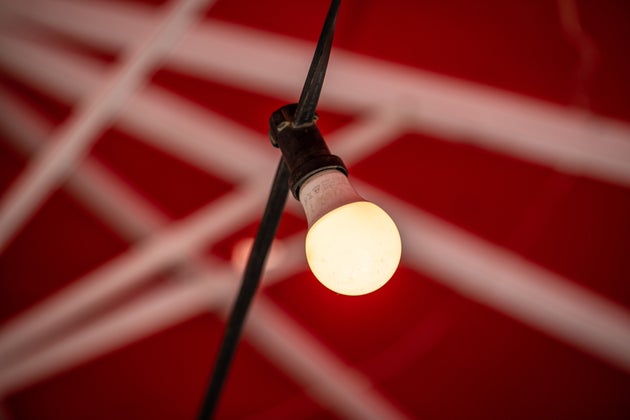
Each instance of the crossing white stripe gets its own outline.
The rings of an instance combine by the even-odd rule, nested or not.
[[[63,179],[95,140],[96,136],[111,120],[138,85],[144,82],[146,75],[196,17],[198,9],[209,0],[184,0],[174,2],[172,6],[165,10],[163,18],[138,44],[124,50],[120,66],[93,92],[82,101],[76,110],[55,134],[53,141],[34,158],[24,172],[12,185],[0,202],[0,252],[48,195]]]

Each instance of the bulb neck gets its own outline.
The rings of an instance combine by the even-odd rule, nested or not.
[[[317,118],[307,124],[295,125],[293,117],[298,104],[291,104],[278,109],[271,115],[269,136],[272,144],[280,149],[290,173],[289,186],[294,197],[299,200],[301,188],[307,180],[322,171],[335,170],[347,176],[346,166],[340,158],[331,154],[315,122]]]
[[[299,199],[304,209],[307,219],[309,228],[323,216],[336,208],[355,202],[364,200],[353,188],[345,174],[333,169],[322,171],[308,178],[303,184],[300,190]]]

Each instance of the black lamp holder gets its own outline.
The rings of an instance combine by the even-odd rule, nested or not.
[[[331,154],[315,122],[318,118],[314,117],[311,123],[296,126],[293,120],[298,104],[291,104],[276,110],[272,115],[269,122],[270,126],[269,136],[273,145],[280,148],[285,162],[289,169],[289,187],[294,197],[299,200],[299,190],[303,183],[310,177],[319,172],[330,169],[336,169],[347,175],[347,168],[339,157]]]

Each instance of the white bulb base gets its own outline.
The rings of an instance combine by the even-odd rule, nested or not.
[[[324,170],[310,177],[300,188],[299,199],[304,209],[309,228],[324,215],[339,207],[350,203],[364,200],[354,189],[345,174],[337,170]]]

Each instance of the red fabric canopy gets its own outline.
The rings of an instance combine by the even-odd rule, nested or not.
[[[317,122],[332,151],[345,160],[357,191],[390,212],[403,237],[403,261],[390,283],[363,298],[336,295],[317,282],[306,266],[303,248],[306,223],[300,206],[291,196],[218,411],[218,418],[297,419],[309,418],[552,419],[628,418],[630,414],[630,109],[629,7],[624,2],[540,1],[346,1],[342,3]],[[297,100],[328,5],[326,1],[253,0],[173,1],[33,0],[2,2],[0,26],[0,392],[3,419],[195,419],[239,280],[244,248],[256,230],[280,153],[267,140],[267,119],[276,108]]]

